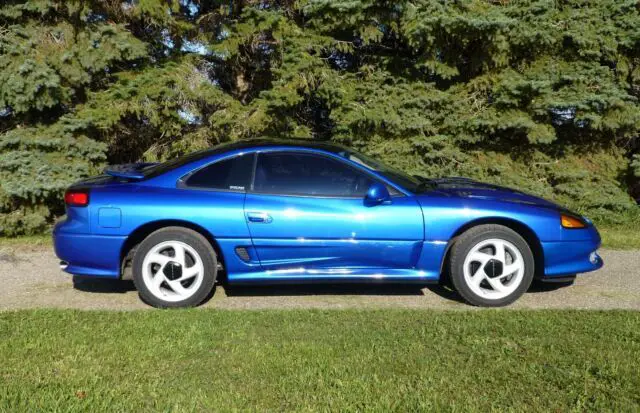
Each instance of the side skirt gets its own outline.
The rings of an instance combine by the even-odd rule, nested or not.
[[[429,284],[438,282],[439,274],[419,270],[407,269],[373,269],[369,268],[363,269],[354,268],[334,269],[316,269],[292,268],[291,269],[273,270],[228,274],[228,283],[233,285],[254,284],[291,284],[314,283],[398,283]]]

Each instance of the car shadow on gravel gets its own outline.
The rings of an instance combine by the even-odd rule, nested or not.
[[[230,297],[273,296],[342,295],[387,296],[425,296],[425,289],[447,300],[462,303],[466,302],[457,292],[446,285],[434,284],[422,285],[400,284],[303,284],[301,285],[275,285],[253,286],[234,286],[224,285],[226,295]]]
[[[217,288],[223,287],[225,295],[230,297],[289,296],[340,295],[385,296],[425,296],[425,289],[447,300],[462,303],[466,302],[456,291],[446,284],[430,284],[426,285],[414,284],[324,284],[273,285],[247,286],[239,285],[231,286],[223,282]],[[112,294],[122,294],[137,290],[131,280],[123,280],[73,276],[73,287],[80,291],[92,293]],[[561,288],[566,288],[569,284],[553,283],[545,283],[534,281],[526,293],[540,293],[552,291]],[[205,301],[209,301],[214,294],[215,288]]]
[[[464,299],[453,289],[449,285],[434,284],[426,286],[426,288],[435,294],[445,299],[461,303],[466,303]],[[536,280],[534,280],[525,294],[531,294],[542,293],[554,291],[562,288],[566,288],[572,285],[572,283],[546,283]]]
[[[78,290],[85,292],[96,293],[125,293],[136,290],[136,289],[132,281],[128,280],[109,279],[77,276],[73,276],[73,287]]]
[[[430,285],[427,285],[426,288],[433,293],[445,299],[456,302],[461,303],[466,303],[462,297],[453,289],[447,285],[443,284],[434,284]]]
[[[381,284],[302,284],[298,285],[268,285],[254,286],[224,285],[226,296],[294,296],[317,295],[362,295],[399,296],[424,295],[422,290],[423,286],[417,285]]]
[[[543,293],[571,287],[574,284],[573,281],[567,282],[543,282],[538,280],[534,280],[531,285],[527,292],[528,293]]]

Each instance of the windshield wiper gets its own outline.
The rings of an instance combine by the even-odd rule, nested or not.
[[[432,190],[436,189],[438,185],[437,184],[435,180],[421,177],[417,176],[413,176],[420,180],[420,182],[416,187],[416,192],[422,192],[428,190]]]

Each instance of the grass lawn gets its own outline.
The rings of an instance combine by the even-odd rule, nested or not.
[[[603,248],[625,250],[631,250],[640,249],[640,227],[636,226],[624,227],[603,227],[599,229],[602,239]]]
[[[12,237],[0,237],[0,247],[9,248],[31,248],[52,247],[52,234],[43,234],[41,235],[35,235]]]
[[[85,312],[61,310],[0,312],[0,411],[182,411],[273,410],[390,411],[442,410],[633,411],[640,409],[640,312],[538,311],[355,311],[219,311],[202,309],[181,311]]]

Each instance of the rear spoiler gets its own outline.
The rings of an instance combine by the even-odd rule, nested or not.
[[[135,180],[141,180],[145,178],[145,175],[140,171],[149,166],[155,165],[158,163],[133,163],[131,164],[127,164],[115,165],[105,168],[104,173],[114,177]]]

